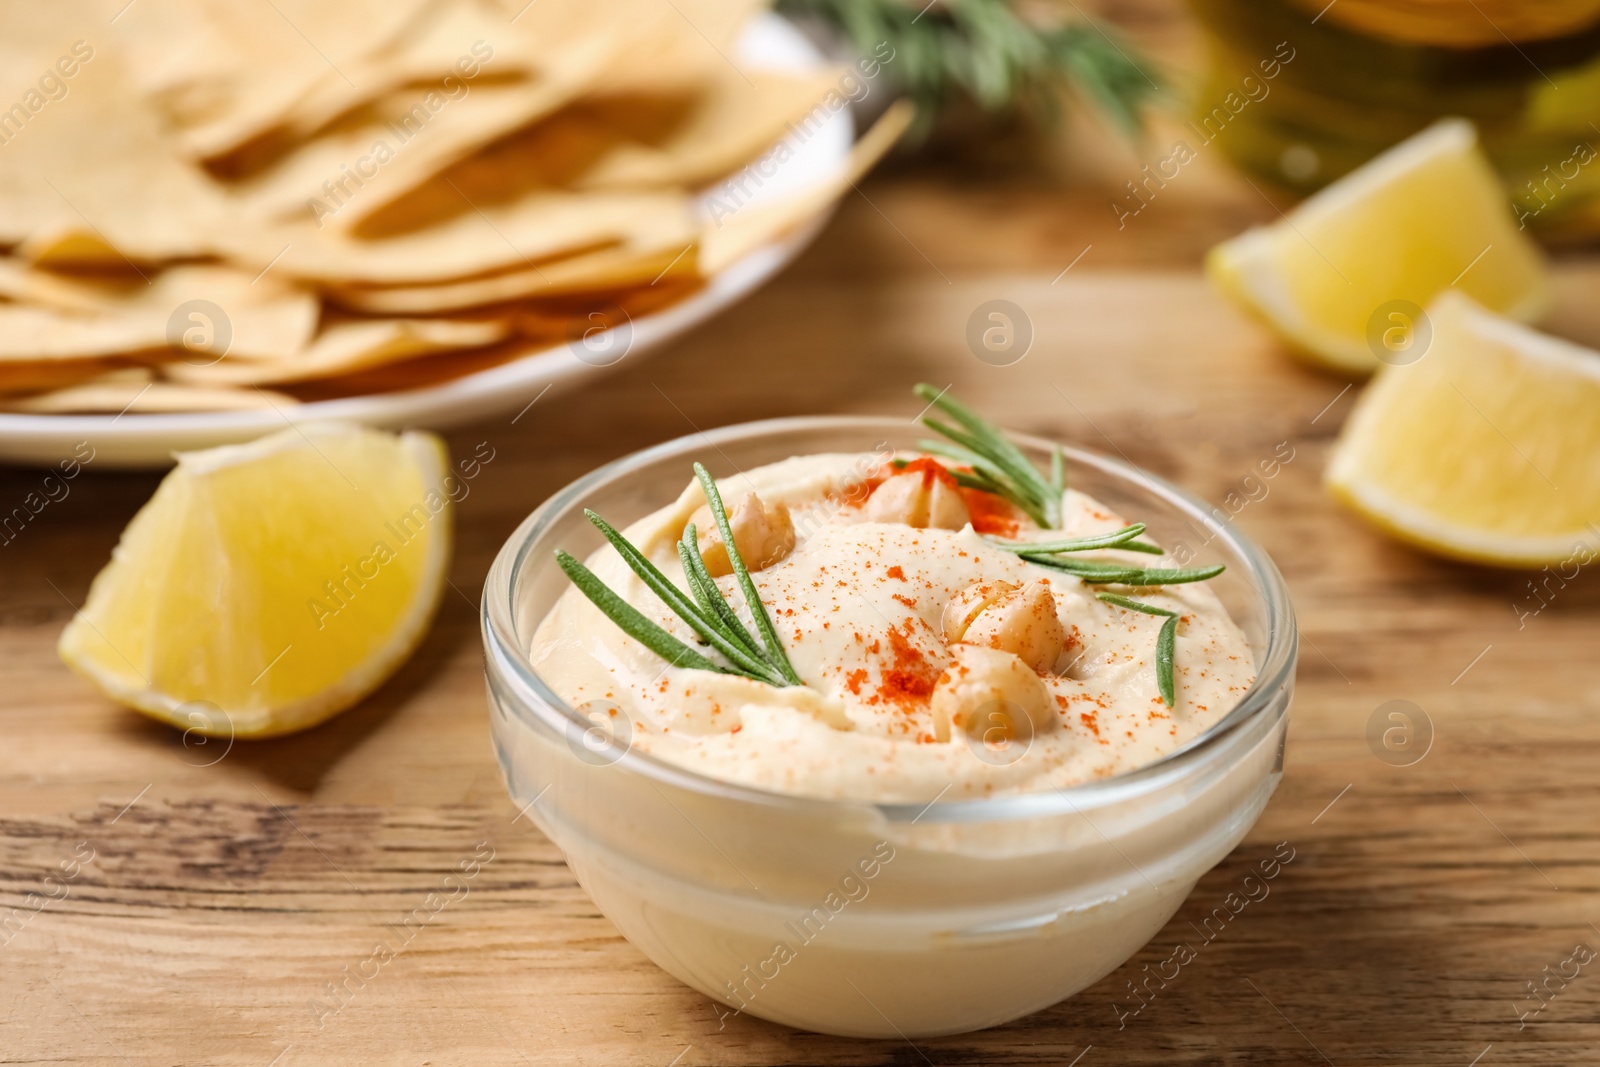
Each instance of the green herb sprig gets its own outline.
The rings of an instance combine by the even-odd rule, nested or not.
[[[1065,487],[1065,460],[1059,445],[1053,451],[1050,478],[1041,475],[1029,459],[995,427],[943,391],[925,382],[914,386],[915,395],[953,420],[959,428],[929,417],[922,417],[922,423],[949,441],[919,441],[917,446],[932,455],[943,457],[969,467],[971,471],[951,471],[959,485],[998,495],[1016,505],[1043,529],[1059,529],[1061,522],[1061,502]]]
[[[1020,552],[1020,556],[1029,561],[1074,575],[1088,584],[1115,584],[1149,587],[1205,581],[1220,575],[1225,569],[1223,565],[1195,568],[1145,568],[1096,561],[1069,559],[1040,553]]]
[[[1175,683],[1174,672],[1176,631],[1179,620],[1178,613],[1142,601],[1112,593],[1101,592],[1097,594],[1097,599],[1125,609],[1166,618],[1158,634],[1156,649],[1156,666],[1158,686],[1163,702],[1170,708],[1175,705]]]
[[[953,418],[959,429],[926,417],[921,421],[954,443],[918,442],[925,451],[971,467],[973,472],[951,471],[959,484],[997,494],[1017,505],[1044,530],[1061,528],[1061,501],[1066,485],[1062,450],[1057,445],[1052,452],[1050,478],[1042,477],[1029,459],[996,428],[948,395],[928,384],[918,384],[914,394]],[[1187,568],[1147,568],[1124,563],[1073,558],[1072,553],[1112,549],[1162,555],[1161,547],[1140,539],[1147,525],[1136,522],[1110,533],[1054,540],[1020,541],[988,538],[988,543],[1030,562],[1073,575],[1088,585],[1118,585],[1150,587],[1206,581],[1223,573],[1225,565]],[[1168,618],[1158,636],[1156,655],[1157,680],[1163,700],[1170,708],[1175,702],[1174,657],[1178,614],[1120,594],[1100,592],[1097,599],[1131,610]]]
[[[944,0],[938,3],[907,3],[902,0],[778,0],[782,14],[816,17],[839,28],[862,56],[894,57],[883,64],[885,75],[917,102],[919,115],[913,136],[926,135],[937,113],[961,94],[973,100],[984,113],[996,116],[1031,110],[1049,120],[1058,117],[1053,89],[1069,83],[1131,136],[1143,133],[1143,108],[1162,93],[1162,80],[1149,60],[1139,56],[1133,46],[1084,16],[1055,27],[1038,25],[1011,0]]]
[[[736,546],[722,497],[702,464],[693,465],[719,531],[732,568],[761,637],[749,634],[708,572],[691,522],[676,546],[690,594],[686,595],[637,548],[597,513],[586,509],[586,517],[606,538],[634,574],[698,635],[701,641],[721,654],[731,666],[717,665],[641,613],[577,559],[564,551],[556,552],[557,564],[592,603],[624,632],[675,666],[734,674],[778,687],[803,685],[784,652],[774,626]]]
[[[1136,539],[1146,530],[1145,524],[1133,524],[1111,533],[1056,541],[1025,541],[1019,542],[990,538],[990,542],[996,546],[1023,555],[1074,552],[1110,548],[1118,548],[1154,554],[1164,554],[1159,546]]]

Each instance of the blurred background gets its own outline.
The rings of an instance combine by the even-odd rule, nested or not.
[[[15,1062],[777,1063],[1026,1062],[1588,1062],[1600,1031],[1588,983],[1534,984],[1597,937],[1600,598],[1588,565],[1600,549],[1600,273],[1591,250],[1600,221],[1600,0],[779,0],[775,10],[728,0],[370,4],[73,0],[0,14],[0,678],[0,906],[1,1046]],[[485,728],[478,598],[493,555],[538,502],[604,462],[665,440],[754,419],[820,413],[918,414],[915,381],[945,385],[998,423],[1121,456],[1200,496],[1274,557],[1296,597],[1302,663],[1283,782],[1261,823],[1142,954],[1075,999],[1002,1029],[916,1044],[841,1042],[718,1014],[620,939],[546,841],[508,804]],[[262,741],[167,725],[131,712],[61,663],[55,645],[178,449],[250,440],[334,415],[390,430],[438,429],[463,482],[437,617],[390,680],[323,726]],[[332,1023],[306,1004],[369,950],[373,926],[412,907],[482,841],[494,851],[471,896]],[[1135,982],[1284,840],[1298,858],[1195,968],[1121,1026]],[[1375,171],[1362,165],[1451,116],[1472,123]],[[43,877],[75,854],[83,873],[41,906]],[[1446,288],[1468,293],[1478,310],[1430,304]]]

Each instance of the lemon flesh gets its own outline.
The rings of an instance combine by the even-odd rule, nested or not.
[[[1330,458],[1325,480],[1333,494],[1366,518],[1407,541],[1446,556],[1495,565],[1529,567],[1593,560],[1600,546],[1600,353],[1543,334],[1489,312],[1461,295],[1447,291],[1427,309],[1433,328],[1432,346],[1415,363],[1382,367],[1359,400]]]
[[[1462,119],[1447,119],[1432,125],[1312,196],[1275,224],[1253,229],[1210,250],[1206,270],[1218,288],[1268,324],[1291,348],[1318,363],[1349,373],[1369,373],[1379,365],[1378,355],[1397,324],[1406,331],[1414,314],[1443,289],[1454,287],[1491,309],[1521,320],[1534,320],[1547,309],[1552,294],[1541,254],[1516,223],[1501,185],[1477,146],[1474,128]]]
[[[451,537],[449,501],[443,487],[447,461],[441,441],[428,434],[392,434],[342,425],[308,425],[245,444],[185,454],[128,526],[107,565],[93,581],[86,604],[64,630],[57,649],[65,662],[112,698],[159,719],[214,736],[262,737],[303,729],[329,718],[376,688],[409,656],[427,629],[444,581]]]

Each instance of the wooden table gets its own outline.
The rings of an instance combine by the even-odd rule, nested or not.
[[[201,747],[102,699],[57,662],[52,644],[156,477],[90,470],[0,553],[0,919],[20,908],[0,937],[0,1062],[103,1064],[552,1064],[1281,1063],[1490,1065],[1600,1060],[1600,965],[1532,1000],[1527,985],[1557,971],[1579,943],[1600,947],[1600,685],[1600,584],[1584,573],[1533,617],[1526,578],[1439,562],[1386,541],[1328,502],[1319,486],[1324,459],[1359,386],[1301,367],[1208,290],[1197,269],[1202,249],[1276,208],[1207,158],[1119,231],[1107,191],[1138,168],[1083,130],[1056,162],[894,166],[865,186],[796,268],[704,330],[524,416],[449,435],[457,455],[487,441],[495,456],[458,512],[459,542],[442,613],[418,655],[371,700],[321,729],[277,741]],[[739,1017],[720,1030],[714,1005],[649,964],[592,906],[553,847],[508,803],[488,742],[476,605],[489,560],[521,517],[550,491],[607,459],[701,427],[814,411],[914,413],[911,382],[944,382],[1010,425],[1124,455],[1216,502],[1238,492],[1237,524],[1278,559],[1296,598],[1304,640],[1285,778],[1261,822],[1141,954],[1074,1000],[988,1033],[907,1043],[840,1041]],[[1160,959],[1284,840],[1296,855],[1262,900],[1248,906],[1178,979],[1119,1029],[1129,980]],[[318,998],[368,953],[381,926],[414,909],[482,841],[494,851],[467,898],[451,905],[336,1014],[319,1011]],[[998,296],[1023,307],[1037,335],[1026,359],[1001,369],[974,359],[963,333],[975,305]],[[1369,721],[1391,699],[1414,702],[1431,725],[1431,749],[1409,767],[1384,762],[1369,743]],[[1563,263],[1562,330],[1597,342],[1592,270]],[[39,484],[35,471],[0,470],[0,501],[7,509]],[[47,875],[65,861],[77,871],[63,896],[34,913]],[[1269,482],[1244,482],[1285,441],[1295,457]],[[1183,28],[1159,12],[1139,25],[1158,44]]]

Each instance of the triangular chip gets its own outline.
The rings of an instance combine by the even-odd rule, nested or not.
[[[297,406],[298,400],[285,394],[256,389],[237,389],[192,385],[155,380],[147,369],[131,369],[112,372],[90,381],[25,397],[4,399],[0,404],[5,410],[38,414],[103,413],[162,413],[287,408]]]
[[[38,113],[0,148],[0,244],[18,245],[26,258],[127,268],[129,261],[148,262],[203,255],[216,250],[215,236],[227,228],[232,215],[219,189],[205,175],[168,152],[156,114],[131,91],[128,71],[110,48],[99,48],[79,66],[67,84],[69,95]]]
[[[178,131],[177,143],[194,159],[223,155],[280,124],[293,106],[329,74],[356,91],[363,58],[398,38],[430,4],[427,0],[319,0],[137,0],[118,14],[111,30],[127,54],[134,84],[161,106]]]
[[[590,38],[569,49],[539,77],[504,80],[446,78],[431,85],[402,88],[309,141],[235,190],[246,213],[264,219],[305,218],[324,228],[349,232],[365,219],[458,160],[507,133],[556,110],[584,90],[604,60],[616,51],[616,40],[604,35]]]
[[[442,352],[453,352],[487,346],[504,340],[511,331],[508,323],[501,320],[406,319],[342,322],[327,328],[305,351],[290,359],[270,361],[225,361],[202,367],[170,364],[166,374],[175,380],[205,385],[253,385],[304,381],[353,373],[360,370]]]
[[[177,347],[187,350],[188,358],[207,362],[225,355],[238,359],[274,359],[301,352],[317,326],[320,304],[313,292],[280,277],[257,278],[227,266],[180,266],[142,276],[128,273],[112,278],[77,277],[33,268],[16,260],[0,258],[0,295],[14,302],[0,305],[0,359],[83,358]]]
[[[549,258],[621,242],[633,242],[635,234],[682,233],[686,244],[695,234],[690,199],[682,192],[665,191],[639,194],[595,194],[554,193],[528,197],[505,207],[471,211],[443,224],[389,238],[363,239],[318,229],[311,222],[234,235],[236,257],[272,266],[272,271],[326,284],[413,285],[460,279],[529,266]]]

